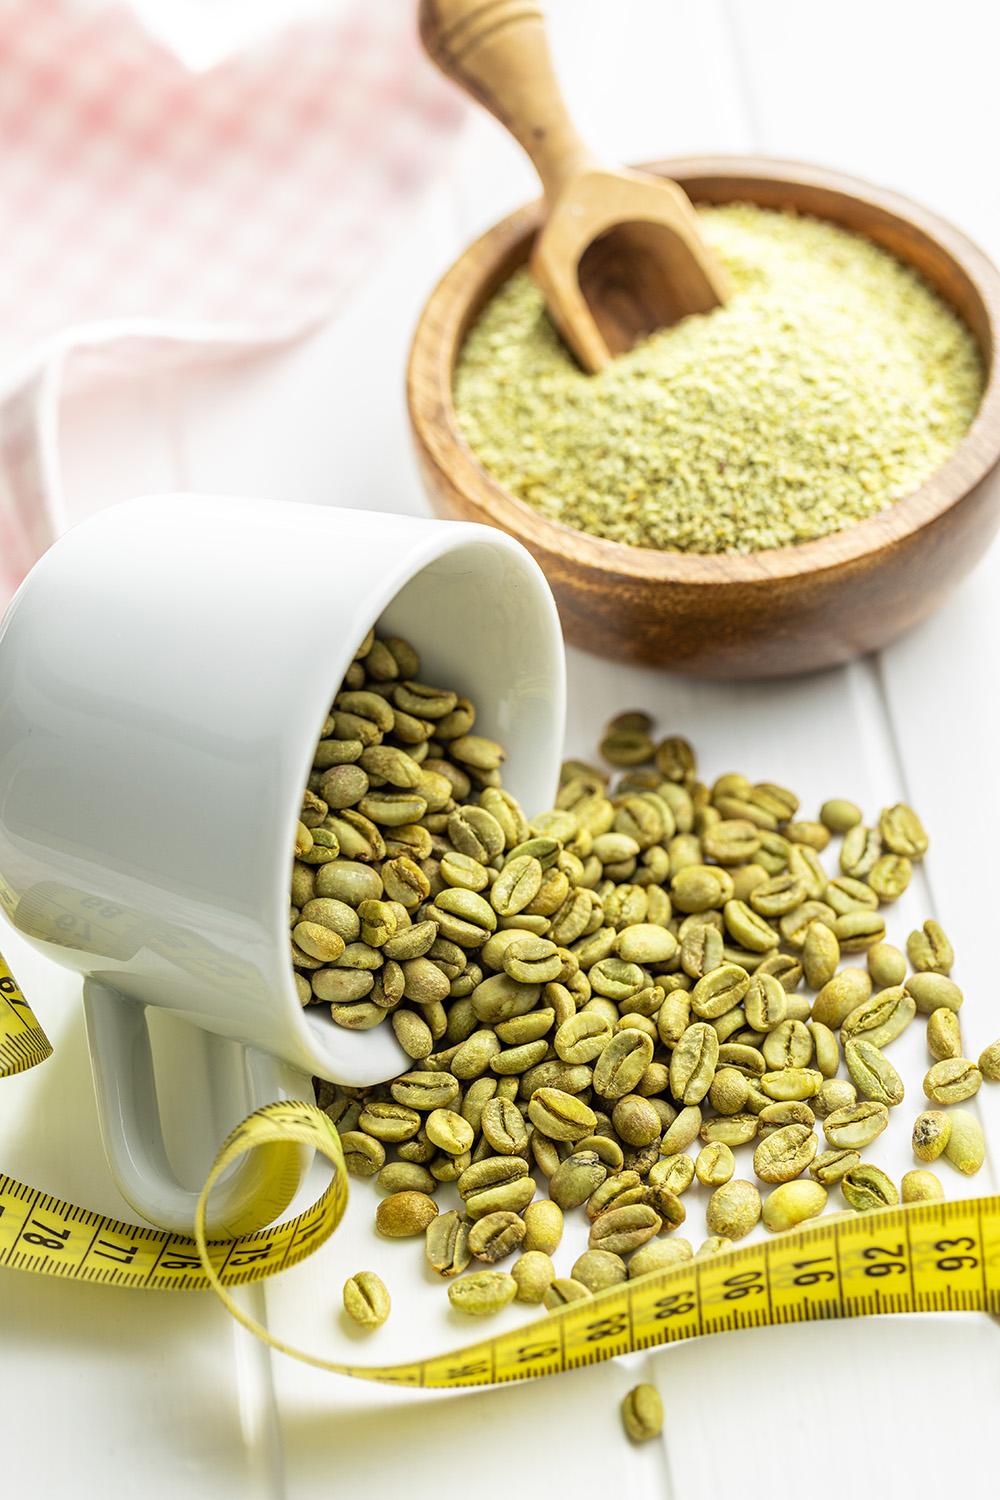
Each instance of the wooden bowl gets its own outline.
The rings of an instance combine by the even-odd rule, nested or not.
[[[694,201],[718,205],[741,199],[774,209],[790,208],[861,232],[916,268],[966,321],[980,345],[988,375],[980,412],[955,453],[922,486],[880,514],[816,541],[747,555],[668,553],[606,541],[545,518],[503,489],[479,464],[459,431],[451,396],[456,353],[483,305],[529,254],[540,205],[528,204],[483,235],[449,270],[426,305],[413,341],[408,378],[409,413],[422,474],[432,507],[439,516],[493,524],[522,541],[539,562],[555,595],[567,641],[604,657],[719,678],[766,677],[828,667],[881,647],[918,622],[943,600],[981,556],[1000,522],[1000,379],[994,358],[1000,314],[1000,273],[976,247],[947,222],[899,195],[832,171],[800,164],[748,158],[691,158],[651,164],[682,183]]]

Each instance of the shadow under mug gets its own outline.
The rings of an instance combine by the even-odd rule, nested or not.
[[[126,1200],[150,1222],[190,1234],[197,1195],[178,1181],[163,1143],[146,1008],[158,1007],[199,1027],[213,1045],[243,1044],[248,1109],[283,1098],[312,1098],[311,1074],[356,1087],[383,1081],[410,1066],[387,1024],[359,1033],[336,1026],[325,1006],[302,1008],[294,986],[288,939],[289,876],[296,823],[317,737],[344,672],[370,627],[409,639],[421,657],[421,680],[453,688],[477,704],[476,730],[505,744],[504,784],[532,815],[553,803],[564,729],[564,654],[556,609],[541,571],[520,544],[485,526],[261,500],[180,494],[129,499],[77,525],[54,544],[24,581],[0,625],[0,901],[15,926],[53,960],[82,974],[88,1038],[102,1131],[113,1177]],[[276,1217],[292,1200],[308,1160],[298,1147],[271,1147],[238,1161],[213,1192],[207,1224],[213,1238],[251,1232]]]

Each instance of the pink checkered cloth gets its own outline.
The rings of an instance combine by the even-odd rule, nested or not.
[[[67,382],[132,373],[155,361],[214,357],[293,337],[331,314],[392,234],[446,150],[463,113],[460,101],[423,58],[416,35],[416,0],[360,0],[337,22],[298,24],[267,44],[196,75],[150,39],[125,8],[82,13],[68,0],[0,0],[0,605],[62,528],[57,445],[58,402]]]

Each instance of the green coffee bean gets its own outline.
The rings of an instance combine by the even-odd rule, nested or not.
[[[899,949],[888,943],[883,942],[872,946],[867,951],[867,966],[872,982],[879,987],[888,988],[903,984],[906,976],[906,959]]]
[[[448,1072],[413,1071],[399,1076],[390,1085],[390,1092],[397,1103],[422,1112],[428,1112],[437,1108],[445,1108],[456,1099],[460,1091],[459,1080]]]
[[[501,1155],[510,1156],[521,1152],[527,1146],[528,1136],[523,1117],[515,1103],[502,1098],[493,1097],[483,1105],[480,1117],[480,1128],[483,1136],[494,1151]]]
[[[760,1220],[762,1207],[759,1190],[751,1183],[744,1180],[732,1180],[715,1189],[706,1209],[706,1225],[713,1235],[723,1237],[733,1241],[742,1237],[753,1229]]]
[[[947,975],[954,963],[954,951],[942,928],[936,921],[926,920],[921,930],[910,932],[905,948],[911,964],[917,972],[929,972]]]
[[[358,1121],[360,1130],[380,1141],[397,1143],[409,1139],[417,1133],[422,1123],[421,1116],[417,1111],[389,1101],[372,1101],[365,1104]]]
[[[872,981],[870,975],[864,970],[849,967],[842,970],[823,986],[812,1005],[812,1018],[834,1030],[839,1029],[850,1013],[872,995]]]
[[[762,1053],[756,1048],[742,1043],[728,1042],[719,1045],[718,1068],[734,1067],[748,1078],[760,1078],[767,1069],[767,1065]]]
[[[702,836],[702,846],[704,853],[718,864],[726,866],[740,865],[752,859],[761,845],[757,826],[747,819],[731,818],[721,820],[705,830]]]
[[[438,1148],[450,1156],[457,1157],[470,1150],[474,1141],[474,1133],[471,1126],[462,1115],[453,1110],[445,1108],[436,1108],[428,1114],[424,1123],[427,1136]]]
[[[840,1059],[839,1045],[835,1033],[821,1022],[810,1020],[804,1024],[812,1040],[816,1058],[817,1067],[827,1081],[835,1078],[838,1072]]]
[[[905,981],[904,987],[914,1000],[918,1012],[928,1015],[934,1010],[942,1006],[957,1011],[961,1006],[963,999],[963,993],[959,986],[948,977],[931,972],[922,972],[913,975]]]
[[[833,833],[843,834],[862,821],[862,813],[856,805],[845,799],[831,799],[822,804],[819,815],[821,823]]]
[[[943,1152],[954,1166],[965,1175],[973,1175],[980,1169],[985,1158],[985,1138],[978,1120],[967,1110],[957,1109],[950,1112],[949,1116],[951,1127]]]
[[[785,829],[785,836],[794,844],[803,844],[819,852],[823,851],[828,845],[830,841],[830,829],[821,821],[797,820],[788,824]]]
[[[809,987],[818,990],[830,980],[836,973],[840,958],[840,946],[836,936],[829,926],[819,921],[814,921],[807,927],[802,949],[802,965],[806,982]]]
[[[941,1183],[935,1174],[925,1170],[910,1170],[903,1176],[900,1186],[901,1200],[904,1204],[925,1201],[938,1201],[944,1198],[944,1191]]]
[[[740,946],[752,952],[764,953],[779,946],[779,935],[764,918],[758,915],[747,903],[731,899],[724,902],[723,913],[726,929]]]
[[[612,1111],[612,1122],[614,1129],[622,1143],[628,1146],[643,1147],[659,1141],[662,1134],[662,1127],[659,1116],[651,1103],[646,1098],[632,1093],[617,1100]]]
[[[767,1033],[774,1030],[785,1018],[787,1011],[787,995],[778,980],[771,975],[755,973],[750,981],[743,998],[744,1011],[749,1025],[753,1030]]]
[[[740,1113],[745,1106],[748,1093],[748,1086],[745,1076],[736,1068],[729,1066],[723,1066],[716,1071],[709,1089],[708,1098],[713,1107],[720,1115],[731,1116]]]
[[[941,1111],[934,1110],[924,1112],[918,1116],[914,1124],[912,1134],[912,1151],[919,1159],[925,1161],[932,1161],[938,1158],[945,1150],[951,1130],[952,1116]]]
[[[670,1068],[670,1088],[675,1099],[687,1106],[698,1104],[706,1095],[713,1079],[719,1055],[718,1036],[710,1025],[704,1022],[698,1022],[689,1027],[680,1038],[671,1055]],[[598,1066],[604,1061],[605,1053],[600,1060]]]
[[[858,824],[851,827],[845,834],[839,857],[840,868],[844,875],[860,880],[870,871],[882,854],[882,837],[878,830]],[[898,849],[891,852],[905,852]]]
[[[695,1162],[688,1154],[676,1153],[670,1156],[662,1158],[651,1167],[648,1174],[648,1183],[654,1187],[662,1187],[677,1196],[683,1193],[692,1183],[695,1171]]]
[[[840,1181],[841,1190],[849,1205],[860,1212],[895,1206],[899,1201],[899,1194],[891,1179],[880,1169],[868,1163],[861,1163],[844,1174]]]
[[[840,1040],[845,1045],[853,1038],[861,1038],[880,1048],[901,1034],[916,1014],[916,1003],[901,985],[882,990],[857,1007],[845,1018],[840,1031]]]
[[[432,1194],[437,1190],[438,1183],[423,1165],[404,1161],[396,1161],[383,1167],[376,1180],[378,1187],[389,1193],[409,1190]]]
[[[695,1174],[702,1185],[715,1188],[722,1185],[731,1179],[735,1170],[735,1160],[731,1148],[723,1142],[713,1142],[704,1146],[699,1153],[695,1163]]]
[[[555,1268],[549,1255],[538,1249],[530,1249],[519,1256],[510,1269],[510,1274],[516,1284],[517,1289],[515,1296],[517,1301],[529,1304],[540,1304],[555,1279]]]
[[[592,1132],[596,1123],[596,1118],[592,1109],[574,1096],[558,1088],[542,1087],[534,1091],[528,1103],[528,1114],[533,1124],[553,1140],[575,1141]]]
[[[927,851],[929,840],[917,815],[905,804],[900,803],[882,810],[879,821],[879,831],[881,839],[892,853],[919,860]]]
[[[549,1191],[552,1199],[565,1211],[577,1207],[586,1202],[607,1177],[607,1169],[594,1151],[575,1151],[560,1163],[549,1182]]]
[[[494,1271],[472,1272],[451,1283],[448,1289],[449,1300],[455,1310],[473,1316],[486,1316],[494,1314],[510,1303],[518,1293],[518,1282],[506,1273]]]
[[[861,1157],[857,1151],[847,1148],[833,1148],[816,1155],[809,1166],[809,1172],[813,1179],[825,1187],[830,1187],[840,1181],[847,1172],[860,1165]]]
[[[621,1284],[629,1277],[625,1262],[622,1257],[605,1250],[588,1249],[579,1256],[572,1268],[571,1278],[581,1283],[590,1291],[595,1294],[612,1286]]]
[[[989,1081],[1000,1081],[1000,1040],[986,1047],[979,1057],[977,1065],[983,1078]]]
[[[853,1083],[845,1079],[834,1077],[825,1080],[818,1093],[812,1100],[812,1107],[819,1118],[826,1118],[838,1110],[853,1108],[857,1102],[857,1091]]]
[[[483,1216],[473,1223],[468,1233],[468,1247],[473,1256],[479,1260],[491,1264],[514,1252],[523,1242],[526,1232],[524,1221],[515,1213],[509,1210],[499,1210]]]
[[[774,1189],[763,1202],[761,1216],[766,1228],[775,1233],[794,1227],[822,1213],[827,1201],[827,1191],[821,1184],[801,1179],[784,1183]]]
[[[852,913],[876,911],[879,905],[878,895],[866,881],[843,875],[828,881],[825,894],[826,899],[837,916],[845,916]]]
[[[731,1148],[752,1141],[758,1132],[758,1117],[749,1110],[745,1110],[733,1115],[713,1117],[703,1123],[699,1133],[706,1144],[723,1143]]]
[[[563,1214],[559,1206],[549,1199],[541,1199],[526,1206],[521,1214],[526,1226],[526,1234],[523,1243],[524,1249],[541,1251],[551,1256],[559,1246],[562,1237],[564,1222]]]
[[[938,1061],[961,1058],[963,1052],[960,1025],[957,1013],[945,1007],[939,1007],[928,1017],[926,1033],[928,1048],[932,1056]]]
[[[775,1130],[762,1139],[756,1148],[753,1160],[755,1173],[762,1181],[778,1183],[790,1181],[800,1175],[814,1158],[818,1148],[818,1138],[807,1124],[789,1124]]]
[[[345,1311],[358,1326],[367,1329],[377,1328],[385,1322],[390,1312],[390,1297],[382,1281],[375,1273],[362,1271],[349,1278],[343,1289],[343,1299]]]
[[[628,1278],[631,1280],[648,1273],[670,1269],[692,1259],[692,1247],[689,1241],[679,1236],[673,1236],[667,1240],[652,1240],[631,1255],[628,1264]]]
[[[836,917],[830,926],[843,952],[863,951],[877,943],[882,942],[885,937],[885,922],[880,913],[872,911],[855,911]]]
[[[652,1385],[645,1383],[635,1386],[626,1396],[621,1405],[622,1422],[628,1437],[635,1442],[647,1441],[659,1435],[663,1425],[663,1409],[658,1393]]]
[[[699,1018],[707,1020],[717,1018],[739,1006],[751,983],[749,974],[743,968],[729,964],[724,964],[699,978],[690,995],[690,1008]]]
[[[571,1278],[556,1278],[545,1292],[543,1299],[543,1304],[548,1311],[554,1311],[575,1301],[586,1299],[593,1295],[583,1283]]]
[[[761,1050],[769,1069],[806,1068],[812,1059],[813,1043],[811,1032],[802,1021],[785,1020],[768,1032],[761,1044]]]
[[[720,1235],[713,1235],[704,1241],[694,1256],[694,1260],[701,1260],[723,1253],[732,1248],[733,1242],[728,1236]]]
[[[380,1202],[376,1210],[375,1223],[380,1233],[393,1238],[410,1237],[426,1232],[428,1224],[439,1214],[438,1206],[428,1194],[411,1191],[404,1191],[392,1194]]]
[[[817,1094],[823,1082],[823,1076],[818,1070],[802,1067],[790,1067],[765,1073],[760,1080],[760,1088],[769,1100],[780,1101],[805,1100]]]
[[[974,1063],[967,1059],[959,1057],[936,1062],[926,1073],[923,1083],[923,1089],[926,1097],[936,1103],[957,1103],[974,1096],[982,1083],[982,1075]]]
[[[340,1140],[348,1173],[353,1176],[374,1176],[380,1171],[385,1162],[385,1149],[380,1141],[363,1131],[341,1131]]]
[[[833,907],[823,900],[802,901],[801,906],[794,906],[778,920],[778,929],[789,947],[801,954],[808,931],[814,922],[822,922],[829,928],[837,915]]]
[[[608,1171],[613,1173],[622,1170],[624,1156],[622,1146],[610,1137],[594,1134],[583,1138],[574,1144],[576,1151],[591,1151],[595,1152]]]
[[[912,862],[904,856],[890,853],[880,857],[869,872],[867,880],[881,903],[890,903],[898,899],[908,888],[912,874]]]
[[[653,1041],[643,1032],[629,1026],[613,1036],[596,1060],[593,1072],[593,1086],[596,1093],[607,1099],[617,1099],[634,1091],[653,1057]]]
[[[901,1102],[904,1095],[904,1086],[899,1074],[881,1050],[863,1038],[848,1040],[845,1046],[845,1060],[849,1074],[860,1092],[866,1097],[891,1107]]]
[[[662,1226],[661,1216],[649,1205],[642,1203],[632,1203],[622,1207],[612,1207],[605,1210],[593,1220],[588,1240],[589,1248],[606,1250],[621,1255],[627,1254],[652,1239]]]
[[[866,1100],[856,1105],[839,1109],[828,1115],[823,1124],[824,1133],[830,1145],[835,1147],[858,1148],[870,1143],[886,1128],[889,1113],[887,1105],[878,1101]]]

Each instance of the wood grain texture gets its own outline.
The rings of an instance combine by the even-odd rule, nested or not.
[[[880,648],[922,619],[947,596],[981,555],[1000,524],[1000,380],[994,357],[1000,320],[1000,273],[975,246],[947,222],[898,194],[825,169],[763,158],[672,159],[649,167],[679,181],[694,201],[714,204],[742,200],[822,217],[866,235],[918,269],[968,323],[979,343],[988,373],[982,406],[969,432],[945,465],[917,490],[874,518],[805,545],[746,555],[696,555],[665,553],[608,542],[548,520],[501,488],[480,466],[459,432],[452,402],[453,365],[469,327],[492,293],[529,255],[540,217],[539,204],[527,205],[488,231],[449,270],[429,300],[414,337],[408,376],[409,415],[424,484],[436,514],[498,526],[523,541],[544,570],[554,592],[568,642],[601,656],[720,678],[768,677],[828,667]]]
[[[545,216],[531,250],[531,264],[552,318],[583,367],[592,373],[651,333],[692,313],[712,310],[730,294],[729,279],[704,237],[689,199],[676,183],[635,171],[602,167],[578,134],[563,102],[549,49],[542,12],[528,0],[421,0],[418,25],[425,50],[442,71],[488,110],[520,144],[536,167],[544,192]]]

